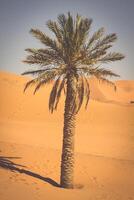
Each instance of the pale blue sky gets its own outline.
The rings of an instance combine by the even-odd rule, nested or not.
[[[134,44],[133,40],[134,34],[134,0],[65,0],[67,1],[61,0],[0,0],[0,61],[0,70],[4,70],[12,72],[19,74],[29,68],[29,66],[21,62],[25,57],[26,53],[23,50],[29,47],[39,47],[42,45],[28,33],[31,28],[38,28],[50,34],[46,27],[46,21],[50,19],[56,19],[57,15],[61,13],[66,13],[69,11],[74,15],[78,13],[86,17],[89,17],[93,19],[92,30],[93,31],[103,26],[106,28],[107,33],[115,32],[118,36],[118,40],[114,46],[113,50],[118,51],[126,55],[125,59],[116,63],[107,65],[108,68],[112,68],[114,72],[121,74],[121,79],[134,79],[134,63],[133,59],[134,55]]]

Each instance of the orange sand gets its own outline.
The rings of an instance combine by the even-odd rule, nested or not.
[[[117,92],[114,92],[113,88],[105,84],[99,84],[97,80],[93,79],[90,80],[91,90],[91,99],[87,111],[83,107],[77,117],[76,136],[76,153],[75,176],[75,184],[78,188],[71,190],[62,189],[55,186],[55,182],[59,183],[60,169],[60,160],[62,140],[63,119],[64,97],[61,100],[57,111],[52,116],[48,110],[48,102],[51,85],[42,88],[36,95],[32,95],[33,88],[29,89],[24,95],[23,91],[24,85],[28,78],[5,72],[0,72],[0,92],[1,96],[0,101],[0,156],[7,157],[20,157],[18,158],[4,158],[0,157],[0,200],[12,200],[16,199],[23,200],[54,200],[107,200],[130,200],[134,199],[134,113],[134,104],[130,104],[130,101],[134,100],[134,81],[116,81]],[[10,165],[7,160],[23,166],[16,166],[15,170],[11,171]],[[5,169],[6,163],[9,170]]]

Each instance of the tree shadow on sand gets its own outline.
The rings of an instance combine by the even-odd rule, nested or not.
[[[23,173],[25,174],[41,180],[50,184],[56,187],[60,187],[60,185],[56,182],[50,178],[48,177],[44,177],[38,174],[22,168],[22,167],[26,167],[25,166],[18,164],[17,164],[10,160],[13,159],[19,159],[22,157],[8,157],[0,156],[0,167],[7,170],[12,170],[10,171],[15,172]]]

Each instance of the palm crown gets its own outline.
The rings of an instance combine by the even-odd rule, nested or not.
[[[67,77],[70,75],[75,79],[74,90],[74,106],[73,110],[77,113],[81,107],[85,96],[86,100],[86,108],[89,100],[90,90],[89,83],[87,78],[93,75],[98,79],[109,83],[115,85],[106,78],[114,76],[116,77],[120,76],[111,71],[101,67],[102,63],[107,63],[123,59],[124,57],[122,54],[113,52],[108,52],[109,48],[111,48],[113,43],[117,38],[116,33],[105,35],[104,28],[101,28],[89,37],[89,32],[91,28],[92,19],[84,18],[78,15],[73,19],[69,12],[67,16],[63,14],[59,15],[57,22],[49,20],[47,23],[48,28],[54,33],[56,39],[52,39],[44,33],[37,29],[31,29],[30,31],[39,41],[45,45],[45,49],[35,49],[31,48],[25,49],[29,54],[24,62],[30,64],[35,64],[39,66],[38,69],[27,71],[22,74],[25,75],[30,74],[35,75],[35,78],[27,83],[24,89],[24,91],[31,85],[35,84],[35,88],[34,93],[36,93],[39,88],[45,84],[50,82],[54,79],[54,84],[50,95],[49,104],[49,108],[52,113],[56,109],[61,95],[62,90],[66,92]]]

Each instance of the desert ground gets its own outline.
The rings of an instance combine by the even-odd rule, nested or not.
[[[91,96],[88,109],[82,108],[77,117],[75,143],[76,154],[75,161],[75,188],[68,190],[59,187],[60,167],[60,161],[62,142],[64,95],[61,100],[58,109],[54,114],[50,114],[48,108],[49,93],[52,86],[51,84],[42,88],[36,95],[33,95],[33,88],[31,88],[25,93],[23,93],[24,85],[29,78],[2,71],[0,73],[0,200],[61,200],[134,200],[134,102],[134,81],[120,80],[115,82],[117,89],[116,93],[111,86],[99,82],[93,78],[89,80],[91,88]]]

